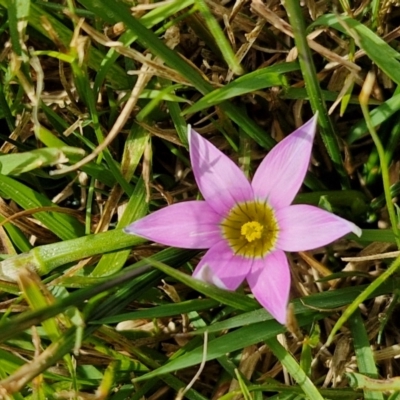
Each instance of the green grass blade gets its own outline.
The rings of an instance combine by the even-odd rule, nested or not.
[[[370,114],[372,126],[377,127],[398,111],[400,110],[400,94],[394,94],[391,98],[387,100],[377,107],[372,110]],[[357,140],[368,134],[368,129],[365,120],[361,120],[352,126],[347,137],[347,142],[350,144],[354,143]]]
[[[369,342],[367,332],[359,310],[358,309],[349,319],[349,323],[354,345],[357,362],[358,370],[361,374],[364,374],[372,378],[378,378],[378,373],[370,343]],[[365,389],[364,392],[364,396],[365,400],[384,400],[383,394],[378,392],[372,392]]]
[[[307,299],[297,300],[293,301],[295,315],[298,316],[313,314],[315,319],[323,318],[323,313],[325,309],[329,315],[331,310],[344,306],[353,302],[356,297],[366,289],[369,285],[363,285],[356,288],[349,287],[307,296]],[[206,328],[209,333],[219,332],[226,330],[233,329],[255,323],[274,320],[264,309],[260,309],[253,311],[243,313],[220,322],[216,322]],[[387,282],[370,294],[368,298],[392,292],[397,284],[397,282]],[[202,335],[205,329],[199,329],[191,333],[194,335]],[[314,311],[319,309],[321,312]]]
[[[107,14],[112,17],[113,23],[122,22],[138,36],[137,40],[142,46],[161,58],[172,68],[178,72],[190,82],[203,94],[209,93],[213,90],[213,86],[207,81],[203,77],[198,71],[180,57],[177,53],[170,49],[151,31],[145,28],[139,21],[132,17],[126,7],[121,4],[114,1],[110,1],[105,4],[98,0],[79,0],[85,7],[97,14],[102,15]],[[238,124],[246,133],[261,145],[269,149],[273,147],[275,141],[269,136],[253,121],[242,111],[230,103],[222,103],[221,107],[228,117]]]
[[[24,36],[26,31],[27,21],[29,17],[31,4],[30,0],[19,0],[18,2],[9,0],[6,1],[8,12],[9,23],[10,31],[11,41],[14,52],[22,59],[25,64],[28,60],[27,49],[25,44],[25,40]],[[27,73],[27,70],[23,71]],[[24,65],[25,70],[26,65]]]
[[[301,368],[293,356],[280,344],[276,338],[271,338],[266,340],[267,345],[282,364],[286,368],[289,373],[299,385],[309,399],[318,400],[324,400],[320,393],[311,380]]]
[[[0,155],[0,174],[5,175],[19,175],[41,167],[51,166],[66,162],[71,155],[76,156],[84,156],[84,151],[81,149],[70,147],[64,147],[60,148],[47,148],[34,150],[27,152],[12,154]]]
[[[102,254],[119,250],[143,243],[145,240],[136,236],[127,234],[120,229],[116,229],[102,233],[82,237],[57,243],[35,247],[29,253],[25,253],[6,259],[0,263],[0,269],[5,277],[9,276],[9,279],[13,279],[20,267],[28,265],[40,275],[48,273],[57,267],[95,255]]]
[[[315,66],[313,62],[312,54],[308,44],[305,23],[300,3],[296,0],[286,0],[285,5],[294,36],[297,49],[298,49],[300,65],[307,91],[309,95],[312,108],[314,113],[318,112],[321,136],[323,140],[328,153],[333,163],[336,170],[340,176],[342,187],[348,189],[350,185],[347,173],[344,168],[343,162],[337,138],[335,134],[333,126],[328,114],[323,98],[317,77]]]
[[[22,292],[25,298],[32,310],[40,309],[49,306],[49,300],[41,290],[41,282],[38,282],[33,273],[27,270],[22,270],[19,276],[19,285]],[[55,340],[59,337],[60,333],[56,320],[52,319],[48,319],[44,321],[43,320],[42,324],[46,333],[51,340]]]
[[[400,85],[400,61],[399,63],[400,54],[376,34],[369,29],[366,25],[354,19],[344,15],[325,14],[317,19],[311,26],[310,28],[321,25],[326,25],[348,35],[353,38],[358,46],[365,51],[369,58],[397,84]]]
[[[31,250],[32,246],[29,241],[26,237],[18,227],[10,223],[6,223],[5,225],[4,223],[4,228],[7,232],[9,239],[16,247],[16,248],[22,252],[27,252]],[[0,215],[0,222],[3,222],[6,218]],[[13,253],[12,251],[8,251],[7,254],[12,255]],[[7,245],[3,243],[3,246],[7,247]]]
[[[184,115],[197,112],[211,106],[216,105],[226,100],[249,93],[253,91],[259,90],[273,86],[284,86],[286,83],[285,77],[282,75],[286,72],[294,71],[299,68],[298,64],[293,62],[294,63],[288,63],[280,64],[258,70],[247,74],[239,78],[219,89],[217,89],[207,94],[199,101],[184,111]]]
[[[387,270],[386,270],[377,278],[361,293],[357,297],[351,304],[343,313],[337,321],[331,331],[328,338],[327,343],[328,345],[332,342],[334,337],[337,332],[349,318],[358,308],[360,304],[370,297],[373,292],[379,288],[379,286],[383,285],[388,278],[400,267],[400,257],[391,263],[391,264]]]
[[[155,25],[160,23],[166,20],[173,15],[194,4],[194,0],[184,0],[182,1],[177,1],[158,7],[155,9],[150,11],[140,19],[141,23],[147,28],[151,28]],[[95,79],[94,88],[95,92],[97,93],[112,66],[116,61],[120,55],[115,49],[110,49],[104,58],[98,71]],[[127,46],[131,45],[137,39],[137,35],[129,29],[117,40]],[[106,22],[109,18],[106,12],[99,14]],[[112,18],[111,23],[115,22]]]
[[[273,320],[266,311],[262,309],[243,314],[226,321],[214,324],[202,329],[196,330],[193,334],[200,335],[204,334],[204,331],[213,332],[223,331],[227,329],[239,328],[208,343],[207,360],[215,359],[226,354],[256,343],[267,340],[274,337],[285,330],[283,326]],[[312,323],[316,320],[324,317],[323,313],[316,311],[326,307],[331,311],[333,308],[340,307],[351,302],[361,290],[365,289],[365,285],[361,288],[347,288],[308,296],[306,301],[295,301],[296,314],[299,326],[305,326]],[[203,348],[200,346],[182,356],[173,360],[156,370],[136,379],[138,381],[146,380],[170,372],[195,365],[202,361],[203,353]],[[391,292],[398,282],[390,282],[378,288],[376,292],[368,294],[370,297]],[[229,323],[231,319],[237,323]]]
[[[57,207],[57,205],[53,203],[43,195],[23,184],[9,177],[0,174],[0,192],[7,197],[11,198],[25,210],[41,207],[52,206]],[[40,212],[35,214],[36,218],[43,223],[46,227],[63,240],[67,240],[75,238],[84,234],[84,228],[82,224],[71,215],[53,212]]]
[[[50,13],[46,11],[38,5],[31,3],[29,13],[28,24],[45,37],[51,40],[51,38],[47,30],[43,27],[42,19],[46,18],[57,34],[59,39],[63,44],[64,46],[68,48],[73,35],[72,31]],[[119,65],[114,63],[110,68],[107,78],[112,85],[116,88],[125,88],[129,87],[129,82],[126,73]],[[97,70],[101,64],[102,60],[104,59],[104,55],[97,49],[93,47],[89,48],[88,63],[90,68]],[[8,9],[8,0],[0,0],[0,5],[7,9]]]
[[[111,187],[115,185],[116,180],[108,169],[98,165],[94,162],[90,162],[82,167],[82,170],[90,176]],[[60,139],[55,133],[51,132],[43,126],[35,127],[35,132],[39,140],[48,147],[61,148],[67,146],[65,142]],[[41,104],[46,116],[60,135],[69,127],[68,123],[64,120],[49,107],[44,104]],[[72,155],[69,162],[73,163],[78,162],[80,158],[76,158]]]
[[[393,378],[391,378],[384,380],[374,379],[358,373],[348,373],[347,375],[350,381],[350,386],[356,389],[362,389],[371,393],[392,391],[396,391],[397,393],[393,393],[394,397],[390,396],[387,400],[396,400],[399,398],[396,396],[400,391],[400,381],[397,376]]]
[[[148,209],[148,205],[146,202],[146,189],[143,180],[141,180],[136,184],[135,189],[121,218],[116,228],[123,228],[135,220],[145,216]],[[103,256],[94,270],[91,275],[94,277],[106,276],[118,272],[123,267],[130,254],[130,249],[112,253]]]
[[[200,292],[207,295],[212,298],[221,302],[224,304],[229,305],[239,310],[249,310],[257,308],[257,302],[246,296],[220,289],[215,286],[191,277],[162,263],[152,259],[145,259],[148,263],[170,276]]]
[[[203,299],[199,300],[191,300],[165,305],[163,305],[146,310],[141,310],[132,312],[109,317],[92,322],[96,324],[107,324],[118,323],[125,320],[146,319],[160,318],[164,317],[177,315],[191,312],[192,311],[199,311],[213,308],[219,305],[218,301],[211,299]]]
[[[243,72],[243,70],[235,55],[233,51],[230,43],[227,39],[220,26],[210,11],[205,1],[203,0],[195,0],[195,4],[200,13],[204,19],[209,31],[212,32],[213,40],[215,40],[217,47],[221,53],[223,58],[230,69],[237,75],[241,75]]]
[[[243,327],[213,340],[208,343],[206,360],[211,360],[225,355],[226,354],[265,340],[271,338],[284,331],[284,329],[279,323],[270,321]],[[157,377],[165,373],[169,373],[181,369],[198,364],[203,360],[203,345],[191,351],[180,357],[173,360],[159,368],[142,376],[135,379],[135,381],[141,381]]]

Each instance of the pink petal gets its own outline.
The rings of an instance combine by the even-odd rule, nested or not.
[[[242,202],[253,199],[253,192],[250,184],[246,177],[236,164],[221,152],[213,145],[208,141],[201,137],[199,134],[189,127],[188,130],[190,149],[190,154],[194,175],[199,188],[204,198],[217,213],[224,215],[238,202]]]
[[[196,268],[193,274],[193,277],[209,283],[211,283],[221,288],[229,290],[236,290],[246,277],[251,268],[253,260],[252,259],[248,259],[235,255],[225,240],[219,242],[209,249]]]
[[[194,249],[204,249],[209,248],[222,238],[219,225],[221,218],[205,201],[188,201],[169,206],[155,212],[135,222],[124,229],[126,233],[137,235],[152,241],[166,245],[176,247]]]
[[[259,302],[279,323],[284,324],[286,323],[287,306],[289,297],[290,285],[291,280],[289,266],[286,256],[282,250],[277,250],[267,255],[264,259],[256,259],[248,276],[247,280],[255,297]]]
[[[293,205],[276,211],[276,216],[280,230],[278,238],[277,247],[285,251],[304,251],[314,249],[326,245],[347,234],[352,232],[361,237],[362,230],[351,222],[313,206],[305,205]]]
[[[268,153],[258,168],[251,183],[256,197],[263,200],[267,200],[270,205],[276,209],[290,205],[301,186],[308,168],[310,160],[313,141],[316,131],[317,117],[315,116],[280,142]]]

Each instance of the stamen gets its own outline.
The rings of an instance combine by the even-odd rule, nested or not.
[[[227,216],[221,223],[221,230],[224,237],[235,254],[248,258],[262,258],[274,249],[276,243],[278,238],[279,230],[278,223],[275,217],[274,211],[266,202],[250,201],[236,204],[230,211]]]
[[[248,242],[251,242],[262,237],[262,232],[264,228],[259,222],[255,221],[251,221],[244,224],[241,228],[241,235],[246,237],[244,238],[246,238]]]

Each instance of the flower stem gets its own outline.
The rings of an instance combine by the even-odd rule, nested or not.
[[[31,250],[27,253],[23,253],[0,262],[0,275],[2,279],[15,281],[20,267],[27,267],[36,271],[39,275],[43,275],[62,265],[96,255],[123,249],[129,247],[143,243],[146,240],[136,236],[127,234],[120,229],[115,230],[65,241],[37,247]]]
[[[400,250],[400,239],[397,218],[391,196],[390,186],[389,171],[383,146],[372,123],[368,107],[368,102],[375,79],[375,74],[370,71],[367,76],[359,97],[361,107],[367,127],[373,140],[377,150],[379,158],[382,176],[385,198],[391,224],[397,246]]]
[[[342,188],[347,189],[350,187],[349,179],[343,165],[339,145],[330,118],[329,118],[317,77],[315,66],[313,60],[311,51],[308,44],[305,23],[301,6],[299,0],[285,0],[283,3],[286,10],[293,33],[294,38],[298,53],[301,71],[305,82],[305,86],[310,99],[311,106],[314,113],[318,112],[319,116],[318,120],[321,128],[321,135],[329,155],[340,177]]]
[[[394,237],[398,248],[400,249],[400,243],[399,232],[395,210],[392,201],[390,188],[389,173],[383,146],[372,124],[368,108],[368,101],[374,84],[375,76],[373,73],[369,73],[364,83],[359,97],[360,103],[366,124],[375,144],[379,157],[382,174],[385,198]],[[363,301],[367,299],[373,291],[383,283],[394,273],[400,268],[400,258],[397,258],[389,267],[360,294],[344,312],[334,326],[328,338],[326,345],[329,345],[333,340],[335,334],[355,311]]]
[[[400,256],[392,263],[386,271],[385,271],[377,278],[361,293],[357,297],[346,309],[336,323],[332,329],[326,342],[326,346],[329,346],[332,342],[336,333],[343,325],[349,318],[358,308],[360,304],[369,298],[373,292],[391,276],[400,266]]]

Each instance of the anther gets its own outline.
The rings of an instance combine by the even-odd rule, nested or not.
[[[258,222],[256,221],[250,221],[242,225],[241,230],[241,235],[245,237],[248,242],[252,242],[253,241],[261,238],[262,236],[262,232],[264,228],[265,227]]]

